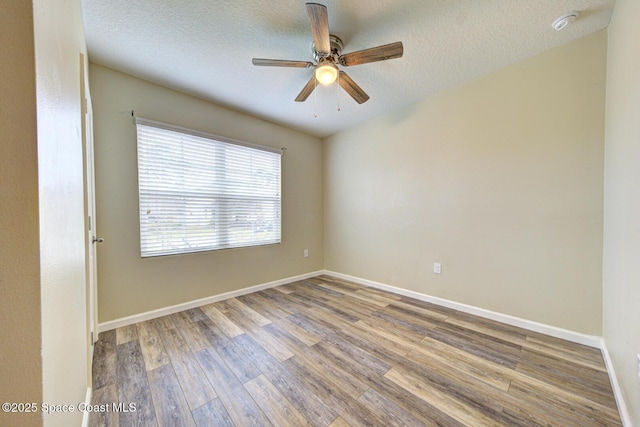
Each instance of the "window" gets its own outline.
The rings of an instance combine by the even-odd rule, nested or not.
[[[281,243],[281,150],[251,146],[217,137],[136,117],[137,130],[141,257],[147,257]]]

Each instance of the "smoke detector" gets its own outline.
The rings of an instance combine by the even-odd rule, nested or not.
[[[552,26],[555,31],[560,31],[569,26],[575,21],[579,14],[578,12],[573,12],[566,14],[559,17],[552,23]]]

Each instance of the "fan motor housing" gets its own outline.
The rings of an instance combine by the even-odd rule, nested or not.
[[[338,57],[339,57],[343,48],[343,44],[342,40],[338,37],[334,35],[330,35],[330,48],[331,52],[328,56],[320,53],[316,50],[315,44],[312,40],[311,49],[314,60],[318,63],[322,58],[331,57],[336,63]]]

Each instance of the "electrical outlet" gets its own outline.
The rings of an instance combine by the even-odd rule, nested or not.
[[[309,252],[308,249],[305,249],[303,253],[303,255],[305,258],[309,256]]]
[[[433,272],[436,274],[441,274],[442,272],[442,270],[441,263],[434,263],[433,268]]]

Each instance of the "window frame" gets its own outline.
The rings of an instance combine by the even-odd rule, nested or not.
[[[135,116],[136,131],[139,241],[140,255],[143,259],[148,258],[231,249],[276,245],[282,243],[282,156],[285,150],[248,143],[208,133]],[[180,160],[188,158],[183,151],[177,157],[166,153],[166,163],[150,163],[149,159],[164,156],[153,151],[153,145],[161,142],[147,136],[141,138],[141,132],[161,135],[172,140],[174,144],[180,144],[181,150],[206,147],[209,153],[215,153],[212,158],[213,166],[205,161],[198,164],[198,158],[188,160],[195,163],[195,168],[202,167],[208,180],[206,184],[207,191],[193,192],[193,184],[184,177],[190,174],[188,163]],[[151,228],[148,208],[153,205],[155,214],[163,211],[161,197],[165,197],[167,213],[158,220],[174,226]],[[161,189],[165,171],[157,172],[165,167],[172,170],[173,174],[182,172],[183,182],[181,190],[175,180]],[[190,220],[189,216],[203,218],[202,209],[207,214],[208,209],[201,207],[210,202],[211,220],[209,233],[203,233],[203,225]],[[263,168],[268,180],[263,195],[254,173],[259,172],[253,164],[254,156]],[[246,229],[241,229],[232,236],[232,228],[238,224],[254,229],[254,233],[263,232],[263,236],[254,239]],[[266,226],[256,230],[254,224],[261,216],[257,212],[266,213],[267,219]],[[227,163],[243,160],[251,162],[238,168]],[[200,237],[187,236],[197,227]],[[199,240],[194,248],[187,239]],[[183,234],[182,243],[177,240],[181,229]],[[158,176],[152,177],[152,169]],[[229,175],[236,175],[236,181]]]

